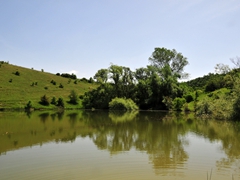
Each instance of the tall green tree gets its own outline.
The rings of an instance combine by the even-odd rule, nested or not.
[[[136,69],[135,73],[135,78],[137,82],[136,87],[136,96],[135,100],[138,105],[139,105],[140,109],[147,109],[151,108],[150,103],[150,99],[152,95],[152,89],[150,85],[151,80],[151,76],[153,72],[150,66],[145,67],[147,68],[140,68]]]
[[[151,100],[152,98],[153,107],[158,108],[164,108],[163,101],[166,96],[167,98],[168,99],[174,99],[174,98],[182,95],[181,89],[178,82],[179,79],[184,78],[188,76],[188,74],[184,72],[184,68],[188,63],[187,58],[186,58],[180,53],[178,53],[175,49],[171,50],[164,48],[155,48],[155,49],[150,58],[149,59],[150,65],[151,63],[152,68],[155,72],[153,77],[151,79],[151,83],[152,95]],[[167,108],[167,106],[164,107]]]
[[[188,63],[187,58],[182,55],[182,54],[177,52],[175,49],[171,50],[164,48],[155,48],[155,49],[150,58],[149,59],[149,63],[150,61],[151,65],[157,68],[159,74],[162,75],[163,75],[162,69],[163,69],[168,66],[170,66],[169,67],[171,71],[171,75],[172,75],[178,78],[178,79],[187,77],[188,75],[188,74],[184,72],[184,67],[189,64]]]
[[[121,97],[121,85],[123,72],[123,68],[122,66],[112,65],[109,68],[109,75],[110,79],[114,85],[114,90],[116,93],[116,97]]]
[[[133,90],[134,86],[134,73],[132,72],[130,68],[122,66],[115,65],[111,65],[109,68],[109,79],[112,83],[114,88],[115,94],[116,92],[116,97],[123,97],[128,98],[132,97]]]
[[[96,74],[95,73],[94,78],[97,82],[102,83],[106,83],[108,79],[108,69],[102,69],[98,70]]]

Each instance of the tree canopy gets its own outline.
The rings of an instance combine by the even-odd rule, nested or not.
[[[83,100],[83,105],[88,108],[108,108],[108,104],[112,99],[116,98],[124,98],[128,99],[130,98],[142,109],[168,109],[163,100],[167,98],[168,99],[173,99],[182,95],[182,90],[177,80],[184,77],[188,74],[184,72],[184,68],[188,63],[187,59],[180,53],[175,50],[169,50],[165,48],[156,48],[149,59],[150,65],[136,69],[137,70],[133,71],[128,67],[111,64],[108,69],[102,69],[98,70],[94,77],[95,80],[101,84],[98,88],[92,91],[85,93]]]
[[[184,67],[189,64],[186,57],[185,57],[180,53],[178,53],[175,49],[171,50],[164,48],[155,48],[155,50],[154,51],[149,59],[150,62],[152,66],[156,67],[160,75],[162,75],[164,78],[162,69],[163,70],[167,68],[169,69],[169,74],[170,72],[172,76],[176,76],[178,79],[183,78],[184,78],[189,75],[188,74],[184,72]]]

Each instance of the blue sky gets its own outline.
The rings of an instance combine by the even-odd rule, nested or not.
[[[144,67],[149,64],[148,59],[151,55],[155,47],[164,47],[170,49],[175,49],[189,59],[189,64],[184,70],[190,74],[191,79],[205,75],[210,72],[214,72],[214,68],[217,63],[229,64],[231,68],[233,65],[229,59],[240,55],[240,0],[234,0],[129,0],[127,1],[119,0],[5,0],[0,0],[0,60],[7,61],[11,64],[17,65],[38,70],[44,69],[44,71],[53,73],[74,72],[78,78],[86,77],[87,78],[92,77],[100,68],[108,68],[111,63],[118,65],[130,67],[133,71],[137,68]]]

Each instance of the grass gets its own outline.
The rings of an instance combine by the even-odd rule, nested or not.
[[[40,99],[44,94],[48,97],[50,101],[54,97],[58,98],[61,97],[64,99],[66,108],[81,108],[82,106],[80,100],[77,105],[73,105],[66,102],[69,101],[69,95],[72,89],[79,95],[81,95],[85,92],[97,87],[97,84],[80,81],[78,78],[76,82],[73,82],[76,80],[66,78],[49,73],[35,70],[13,65],[9,64],[1,64],[0,71],[0,108],[12,108],[16,109],[20,108],[24,108],[28,101],[32,102],[33,107],[38,108],[54,108],[54,105],[44,106],[39,103]],[[59,88],[60,84],[62,84],[64,88]],[[19,72],[19,75],[16,75],[16,72]],[[57,84],[50,83],[54,81]]]

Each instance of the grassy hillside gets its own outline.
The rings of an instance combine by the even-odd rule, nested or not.
[[[0,108],[24,108],[28,101],[32,102],[33,107],[38,108],[45,108],[47,107],[40,104],[40,99],[44,94],[48,97],[50,101],[54,97],[58,98],[61,97],[64,99],[66,109],[74,107],[77,108],[81,108],[81,102],[77,105],[72,105],[68,103],[69,97],[71,90],[75,90],[78,95],[82,95],[85,92],[97,87],[97,85],[93,83],[89,83],[78,79],[77,80],[65,78],[54,74],[44,72],[25,68],[5,63],[0,65]],[[46,108],[54,108],[54,105],[51,105]],[[64,88],[59,88],[60,84],[62,84]],[[57,84],[50,83],[54,81]]]

